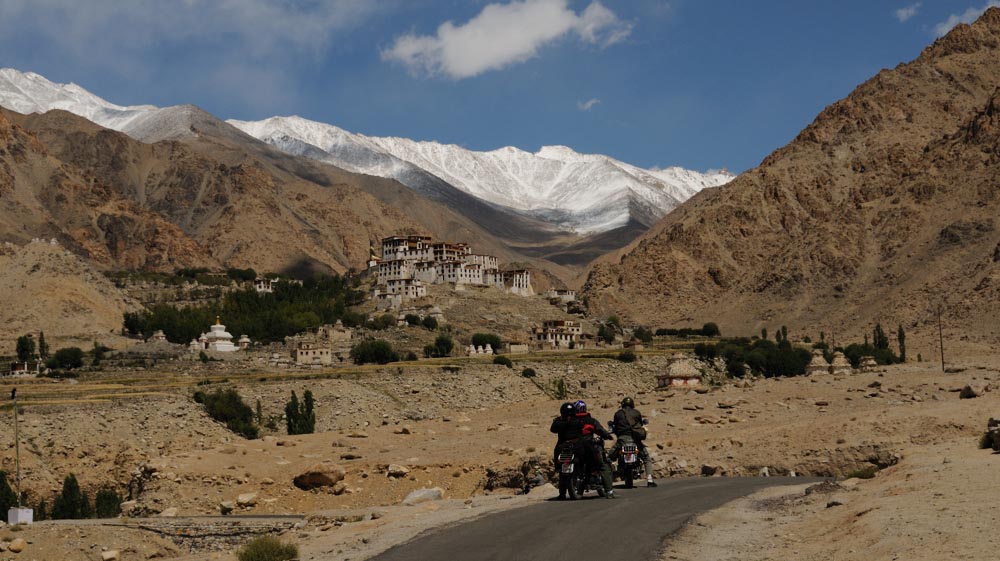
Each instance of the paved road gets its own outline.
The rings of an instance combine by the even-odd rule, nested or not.
[[[371,561],[465,560],[500,561],[551,561],[561,559],[577,561],[605,561],[613,559],[644,561],[657,559],[666,537],[676,531],[692,516],[768,486],[806,483],[810,478],[708,478],[663,480],[655,489],[645,488],[642,482],[634,490],[616,489],[617,500],[602,499],[590,494],[584,499],[573,502],[546,501],[545,503],[498,513],[418,537],[408,543],[394,547]]]

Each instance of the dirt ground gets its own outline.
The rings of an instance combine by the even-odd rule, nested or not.
[[[128,379],[21,383],[23,472],[28,496],[52,498],[65,474],[74,472],[87,491],[109,484],[125,493],[130,482],[143,481],[135,511],[153,515],[175,508],[177,516],[219,515],[221,504],[255,492],[254,502],[233,514],[305,514],[307,522],[281,536],[299,545],[303,559],[363,559],[428,528],[552,495],[544,488],[533,497],[514,496],[526,470],[550,457],[553,438],[547,428],[561,401],[551,395],[558,379],[565,382],[570,397],[586,399],[601,421],[610,419],[622,395],[634,395],[640,410],[651,420],[649,441],[659,477],[729,476],[795,473],[843,478],[863,470],[881,468],[873,479],[842,482],[841,487],[783,498],[765,495],[737,502],[703,516],[669,543],[665,559],[855,559],[863,555],[889,559],[992,558],[989,524],[996,517],[1000,499],[982,491],[996,482],[995,455],[976,446],[988,418],[999,415],[996,390],[974,399],[960,399],[957,390],[969,383],[998,384],[1000,361],[985,353],[952,362],[955,373],[945,374],[933,363],[911,363],[862,374],[761,380],[712,388],[703,394],[688,390],[655,390],[655,376],[665,368],[670,352],[646,352],[633,364],[573,354],[516,358],[514,370],[479,359],[296,375],[188,376],[148,373]],[[99,525],[79,525],[80,543],[54,538],[50,523],[19,530],[30,545],[18,558],[95,559],[101,547],[121,549],[121,559],[146,559],[154,550],[160,558],[231,560],[239,543],[176,546],[155,535],[142,536]],[[319,432],[288,437],[277,431],[257,440],[244,440],[209,419],[189,397],[192,390],[235,386],[251,404],[259,397],[266,415],[279,412],[291,391],[311,390],[316,396]],[[315,464],[341,465],[346,474],[342,488],[302,491],[291,480]],[[440,487],[446,500],[401,507],[400,503],[413,489]],[[13,447],[4,449],[3,469],[13,471]],[[11,426],[0,427],[0,442],[12,444]],[[407,468],[404,476],[387,476],[390,463]],[[538,371],[532,380],[519,375],[525,366]]]

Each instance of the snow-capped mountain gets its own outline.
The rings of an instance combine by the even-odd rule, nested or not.
[[[483,153],[456,146],[391,137],[383,138],[351,133],[334,126],[297,117],[274,117],[256,122],[226,121],[236,128],[287,153],[319,160],[350,171],[396,180],[436,200],[448,200],[455,206],[455,189],[482,200],[581,234],[601,233],[633,223],[649,226],[702,188],[723,185],[734,177],[727,172],[701,173],[674,167],[661,170],[646,170],[602,155],[580,154],[565,146],[547,146],[533,154],[510,146]],[[159,108],[151,105],[121,106],[109,102],[74,84],[56,84],[35,73],[24,73],[11,69],[0,69],[0,105],[24,114],[60,109],[72,112],[105,127],[117,130],[143,141],[150,142],[190,135],[190,113],[201,111],[191,106]]]
[[[727,183],[734,176],[726,172],[701,173],[674,167],[662,170],[645,170],[602,155],[580,154],[565,146],[547,146],[533,154],[511,146],[488,152],[471,151],[458,146],[389,137],[373,137],[351,133],[337,127],[293,116],[271,118],[257,122],[227,121],[241,130],[286,152],[321,160],[352,171],[395,179],[422,192],[430,180],[440,180],[481,199],[530,214],[581,233],[597,233],[624,226],[634,220],[648,227],[699,190]]]

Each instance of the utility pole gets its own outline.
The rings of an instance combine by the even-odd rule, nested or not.
[[[945,358],[943,344],[943,338],[942,315],[942,306],[939,302],[937,309],[937,315],[939,330],[939,340],[942,372],[945,373]]]
[[[20,465],[19,444],[18,413],[16,388],[13,388],[11,392],[11,397],[13,401],[13,406],[15,430],[16,467],[17,508],[21,509],[21,478]]]

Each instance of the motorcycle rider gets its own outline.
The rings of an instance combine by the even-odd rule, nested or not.
[[[570,402],[566,402],[561,405],[560,410],[560,416],[553,419],[550,427],[550,431],[557,434],[557,441],[554,451],[554,464],[558,470],[559,464],[559,454],[561,449],[572,448],[575,452],[578,447],[578,442],[583,435],[583,423],[576,416],[576,409],[574,404]],[[565,490],[560,489],[559,500],[565,500]]]
[[[646,437],[646,430],[643,424],[643,416],[634,406],[634,399],[626,396],[621,403],[621,408],[615,413],[613,421],[613,430],[618,439],[611,457],[616,459],[621,449],[621,437],[626,436],[631,437],[638,447],[639,456],[643,461],[647,479],[647,487],[656,487],[657,485],[653,479],[651,460],[647,449],[643,442]]]
[[[610,466],[605,460],[603,445],[594,441],[592,435],[596,435],[605,440],[612,440],[612,435],[593,417],[588,413],[586,404],[583,400],[579,400],[573,404],[576,410],[575,417],[582,425],[582,432],[583,436],[580,440],[585,458],[592,469],[599,471],[606,498],[612,499],[616,498],[612,485],[612,474]]]

